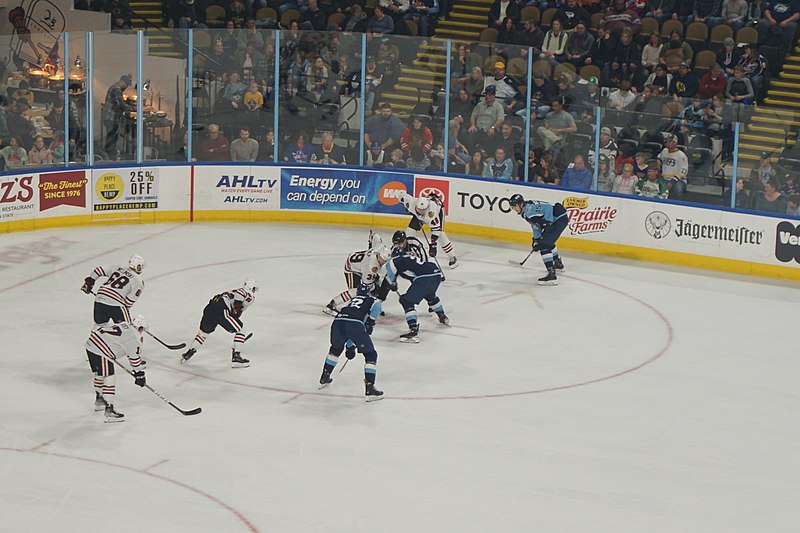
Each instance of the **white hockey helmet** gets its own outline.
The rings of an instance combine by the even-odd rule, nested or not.
[[[253,278],[248,277],[244,280],[243,287],[247,292],[254,293],[259,290],[259,286],[257,281]]]
[[[392,256],[391,251],[387,246],[381,245],[376,251],[378,261],[380,265],[384,265],[386,263],[390,260]]]
[[[138,315],[132,319],[131,323],[136,330],[140,331],[147,331],[149,326],[147,322],[142,315]]]
[[[429,209],[430,205],[430,200],[424,197],[416,199],[416,205],[415,209],[418,215],[423,215]]]
[[[376,233],[371,233],[369,241],[369,246],[372,250],[384,245],[383,239],[380,234]]]
[[[145,265],[144,259],[138,254],[133,253],[129,258],[128,264],[130,268],[140,274]]]

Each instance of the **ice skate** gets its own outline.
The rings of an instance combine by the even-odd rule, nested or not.
[[[548,286],[556,285],[558,284],[555,270],[552,266],[548,268],[548,272],[546,276],[539,278],[538,283],[539,285]]]
[[[95,412],[103,411],[106,409],[107,403],[103,397],[102,396],[102,395],[96,392],[96,396],[95,400],[94,409]]]
[[[383,391],[377,390],[374,385],[375,384],[369,383],[365,383],[365,397],[367,402],[379,401],[383,399]]]
[[[450,327],[450,322],[448,317],[447,316],[444,312],[439,312],[438,314],[437,312],[439,324]]]
[[[339,313],[338,312],[333,301],[334,300],[331,300],[322,311],[327,314],[331,316],[335,316]]]
[[[560,257],[556,258],[554,258],[554,262],[553,265],[555,270],[559,272],[563,272],[564,270],[564,265]]]
[[[329,372],[325,370],[323,370],[323,372],[320,378],[319,382],[320,384],[319,389],[321,389],[325,388],[331,384],[333,380]]]
[[[234,350],[232,353],[232,368],[245,368],[250,366],[250,361],[242,357],[241,356],[240,352]]]
[[[400,341],[407,343],[419,343],[419,337],[418,339],[419,331],[419,324],[414,324],[416,325],[410,326],[410,330],[407,334],[400,335]]]
[[[451,269],[454,269],[458,267],[459,265],[458,260],[456,256],[452,256],[454,257],[450,258],[448,265]]]
[[[196,352],[196,348],[191,348],[184,353],[183,353],[180,360],[181,364],[188,362],[193,356]]]
[[[114,408],[113,404],[107,404],[105,407],[105,422],[107,423],[116,422],[120,422],[124,421],[124,414],[117,412]]]

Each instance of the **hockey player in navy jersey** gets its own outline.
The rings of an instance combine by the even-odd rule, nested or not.
[[[445,313],[441,302],[436,293],[442,280],[442,274],[438,266],[432,262],[423,262],[418,258],[407,253],[385,260],[386,278],[396,291],[397,276],[411,280],[411,284],[407,291],[400,296],[400,302],[404,309],[407,323],[409,327],[409,333],[401,335],[401,342],[418,343],[419,327],[417,319],[416,305],[420,303],[423,299],[427,301],[430,310],[437,314],[440,324],[449,326],[449,320]]]
[[[331,374],[335,367],[342,352],[346,348],[345,356],[349,359],[354,359],[356,349],[364,355],[365,361],[364,373],[365,393],[366,401],[370,402],[383,399],[383,392],[375,388],[377,353],[370,337],[374,327],[375,322],[381,311],[381,301],[371,294],[373,286],[362,283],[357,290],[357,294],[338,313],[331,326],[330,335],[330,347],[319,382],[321,388],[327,387],[333,381]]]
[[[547,275],[538,280],[539,285],[557,285],[556,271],[564,271],[564,266],[556,246],[556,242],[568,224],[568,213],[561,203],[552,204],[545,202],[533,200],[526,201],[521,194],[514,194],[509,199],[509,203],[512,209],[521,216],[531,225],[533,233],[532,246],[533,251],[539,251],[547,271]]]

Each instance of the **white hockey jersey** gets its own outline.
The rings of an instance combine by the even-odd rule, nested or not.
[[[677,179],[686,181],[688,176],[689,166],[688,157],[683,151],[679,150],[670,153],[666,147],[659,153],[658,158],[662,163],[662,177],[666,179]]]
[[[345,273],[361,274],[361,283],[371,284],[380,282],[384,274],[382,267],[378,261],[377,252],[374,248],[369,250],[362,250],[351,253],[347,258],[345,262]]]
[[[421,223],[429,225],[433,233],[437,234],[442,231],[443,227],[442,206],[438,201],[426,199],[428,202],[428,206],[426,210],[422,211],[419,210],[420,199],[407,194],[401,194],[398,199],[404,206],[408,212],[416,217]]]
[[[93,353],[112,360],[127,356],[131,365],[135,369],[142,364],[141,357],[143,338],[133,325],[123,322],[124,323],[98,325],[93,328],[89,338],[85,344],[86,350]]]
[[[240,316],[255,300],[255,294],[243,288],[238,288],[219,294],[215,298],[220,297],[231,312],[232,311],[236,316]]]
[[[139,275],[127,266],[113,266],[107,267],[97,266],[89,277],[95,280],[101,277],[107,277],[107,281],[96,290],[95,302],[113,306],[122,306],[130,309],[140,296],[144,288],[144,283]]]

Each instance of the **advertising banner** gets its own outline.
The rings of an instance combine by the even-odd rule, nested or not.
[[[279,196],[280,192],[279,171],[273,167],[245,166],[228,166],[224,167],[210,166],[195,167],[195,186],[198,193],[197,197],[199,201],[197,209],[222,210],[272,210],[279,209]]]
[[[406,209],[397,201],[401,194],[414,190],[412,174],[377,171],[359,171],[346,169],[284,168],[281,172],[281,209],[347,211],[404,214]]]
[[[87,180],[85,170],[76,170],[39,174],[39,213],[61,206],[71,206],[83,209],[87,206]]]
[[[92,171],[93,190],[92,201],[93,211],[98,212],[122,210],[156,210],[159,206],[159,167],[143,167],[142,168],[120,169],[96,169]]]
[[[23,175],[19,176],[0,176],[0,220],[7,221],[35,218],[36,208],[35,182],[34,175]]]

